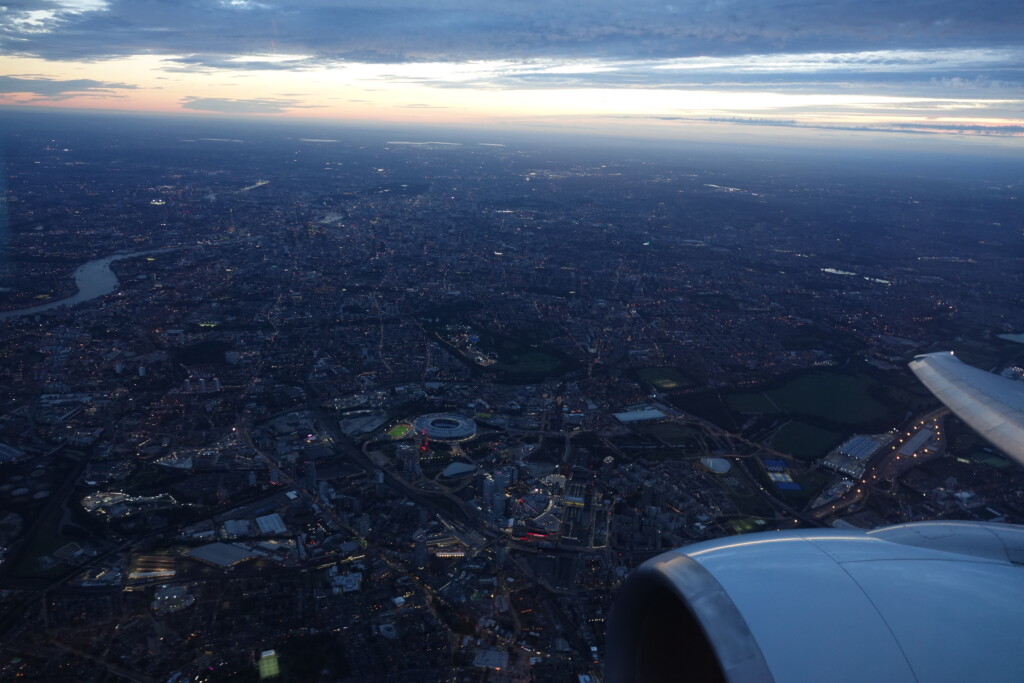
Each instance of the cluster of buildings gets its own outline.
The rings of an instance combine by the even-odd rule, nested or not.
[[[119,289],[76,306],[10,314],[0,327],[0,571],[19,588],[0,592],[4,631],[5,674],[44,678],[68,673],[190,680],[202,672],[327,670],[332,679],[450,681],[600,680],[604,625],[615,586],[634,566],[661,550],[716,536],[805,524],[877,525],[928,516],[1020,520],[1023,475],[964,432],[949,437],[942,417],[885,426],[900,430],[875,436],[849,432],[804,462],[754,436],[762,417],[719,407],[718,395],[793,373],[860,363],[894,378],[924,341],[963,327],[988,340],[1015,319],[1020,272],[977,266],[1002,257],[974,244],[953,261],[939,212],[888,197],[895,229],[868,240],[860,231],[877,217],[869,190],[837,196],[831,179],[780,180],[740,173],[744,189],[723,202],[721,170],[557,161],[527,150],[309,144],[291,139],[248,147],[245,159],[213,142],[174,142],[160,162],[96,150],[88,177],[66,165],[75,153],[47,145],[14,152],[8,181],[12,259],[0,266],[0,309],[11,311],[70,295],[71,273],[82,260],[133,252],[112,264]],[[707,404],[707,415],[681,408],[687,399]],[[477,175],[483,160],[497,177]]]

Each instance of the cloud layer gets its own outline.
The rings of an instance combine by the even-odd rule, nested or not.
[[[300,100],[275,98],[241,99],[202,97],[185,97],[182,102],[182,108],[202,111],[233,114],[276,114],[283,113],[296,108],[311,108],[311,105],[305,105]]]
[[[309,107],[333,108],[332,115],[343,115],[354,106],[373,119],[373,106],[420,120],[477,106],[503,112],[526,102],[543,109],[547,92],[563,111],[592,108],[594,116],[619,116],[624,102],[636,101],[635,117],[712,116],[845,117],[937,118],[936,131],[989,122],[1011,132],[1024,120],[1024,3],[1019,0],[827,0],[519,0],[499,2],[472,0],[9,0],[0,6],[0,56],[14,63],[61,65],[43,76],[9,68],[0,81],[0,100],[21,102],[123,96],[146,90],[149,106],[237,114],[282,114]],[[160,104],[151,92],[160,79],[174,84]],[[567,93],[622,92],[622,97],[606,106],[599,96]],[[134,78],[105,68],[130,62]],[[753,107],[733,106],[745,92]],[[694,93],[708,93],[701,103]]]
[[[13,0],[0,13],[0,50],[52,59],[85,59],[146,53],[225,55],[284,53],[314,55],[318,59],[372,62],[561,58],[658,59],[694,56],[873,50],[1020,46],[1024,21],[1024,3],[1014,0],[951,1],[821,0],[671,0],[622,0],[481,2],[477,0],[201,0]]]
[[[106,82],[89,79],[69,79],[65,80],[27,76],[10,76],[0,75],[0,94],[25,94],[34,96],[38,99],[58,100],[80,95],[91,94],[107,96],[117,96],[117,91],[137,89],[135,85],[112,82]]]

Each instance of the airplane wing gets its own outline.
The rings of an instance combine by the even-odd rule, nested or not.
[[[908,365],[922,383],[957,416],[987,440],[1019,463],[1024,464],[1024,383],[990,373],[963,363],[949,351],[919,355]]]

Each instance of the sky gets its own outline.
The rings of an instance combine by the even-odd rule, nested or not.
[[[669,132],[707,123],[754,126],[761,130],[803,128],[981,137],[1018,145],[1024,137],[1024,1],[1009,0],[571,0],[0,0],[0,106],[106,109],[187,114],[267,116],[373,122],[558,127],[598,131],[643,129]]]

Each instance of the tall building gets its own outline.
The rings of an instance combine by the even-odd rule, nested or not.
[[[497,488],[497,484],[493,476],[490,474],[485,473],[482,477],[481,486],[481,496],[488,505],[492,499]]]
[[[421,530],[414,535],[415,548],[414,551],[414,559],[416,567],[423,570],[427,565],[428,556],[427,551],[427,540],[425,531]]]

